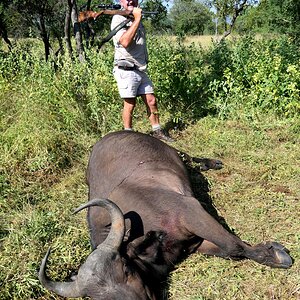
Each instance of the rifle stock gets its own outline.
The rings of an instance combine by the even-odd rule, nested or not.
[[[79,13],[78,20],[81,23],[90,20],[96,20],[99,16],[104,15],[117,15],[128,16],[132,16],[132,15],[131,11],[123,10],[102,10],[98,12],[90,11],[84,11]]]

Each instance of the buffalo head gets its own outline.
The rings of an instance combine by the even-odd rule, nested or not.
[[[42,261],[39,273],[39,279],[43,286],[61,296],[74,298],[87,296],[93,299],[128,299],[132,300],[155,299],[147,286],[143,282],[139,274],[130,260],[120,255],[120,249],[125,233],[124,217],[120,209],[112,201],[105,199],[95,199],[78,208],[75,212],[78,212],[83,209],[92,206],[98,206],[103,207],[108,210],[111,218],[111,229],[105,241],[99,245],[88,257],[83,265],[79,269],[78,274],[72,282],[54,282],[47,278],[45,272],[47,260],[50,253],[50,248]]]

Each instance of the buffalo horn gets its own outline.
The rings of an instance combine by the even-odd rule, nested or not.
[[[106,239],[96,248],[103,247],[108,247],[114,250],[118,250],[123,240],[125,232],[125,228],[124,217],[122,212],[118,206],[113,202],[107,199],[94,199],[81,206],[74,211],[74,214],[86,208],[93,206],[98,206],[103,207],[108,210],[111,218],[111,228],[109,233]]]
[[[48,257],[50,253],[50,247],[42,261],[39,272],[39,279],[43,286],[49,290],[54,292],[59,295],[65,297],[69,297],[76,298],[84,296],[80,291],[77,285],[76,281],[72,282],[54,282],[48,279],[45,274],[45,270]]]
[[[114,250],[118,250],[123,240],[125,232],[125,227],[123,214],[117,205],[111,201],[107,199],[94,199],[76,209],[74,213],[78,212],[85,208],[93,206],[98,206],[103,207],[108,210],[111,218],[111,229],[105,241],[98,246],[97,249],[101,254],[102,248],[105,252],[108,249]],[[78,281],[78,276],[74,282],[54,282],[48,279],[45,273],[46,266],[49,254],[50,254],[50,247],[42,261],[39,273],[39,279],[43,286],[61,296],[74,298],[87,296],[82,290],[85,287],[80,287],[81,284]]]

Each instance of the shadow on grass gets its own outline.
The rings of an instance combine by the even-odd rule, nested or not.
[[[200,203],[207,212],[213,217],[228,231],[233,234],[235,234],[234,232],[228,225],[223,217],[219,215],[217,210],[210,195],[209,194],[210,190],[210,186],[208,181],[206,177],[202,173],[199,165],[192,165],[186,162],[185,163],[186,167],[188,171],[190,179],[193,192],[195,197]]]

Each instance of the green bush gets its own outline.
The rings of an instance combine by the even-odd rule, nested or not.
[[[237,41],[230,47],[232,52],[228,53],[230,64],[223,71],[223,77],[212,80],[210,84],[210,105],[221,117],[244,115],[252,115],[259,110],[265,112],[271,112],[281,116],[292,116],[299,115],[300,111],[300,57],[298,47],[289,39],[285,37],[269,40],[262,40],[256,41],[252,38],[247,37]]]
[[[206,105],[205,88],[207,85],[207,68],[204,61],[203,50],[201,47],[194,44],[186,45],[181,41],[171,42],[168,38],[160,37],[158,38],[152,38],[149,43],[149,52],[150,56],[149,71],[155,87],[155,91],[158,98],[160,106],[171,113],[173,119],[184,118],[188,116],[198,117],[205,114],[206,110]]]

